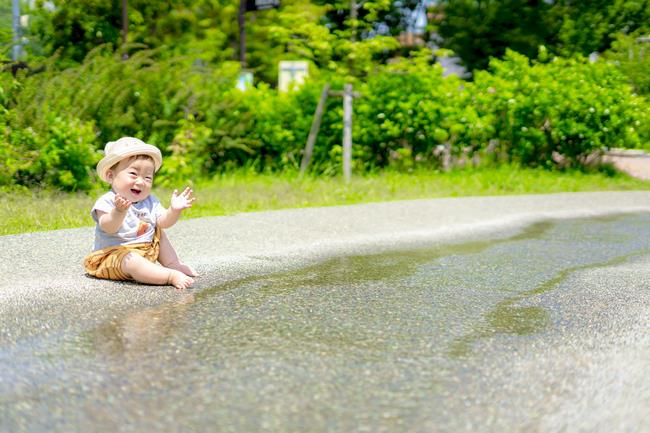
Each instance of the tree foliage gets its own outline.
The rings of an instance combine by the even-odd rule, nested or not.
[[[487,68],[491,57],[502,57],[508,47],[529,57],[535,56],[539,45],[551,45],[560,25],[552,4],[543,0],[443,0],[440,4],[441,12],[437,21],[433,23],[443,40],[443,46],[452,50],[460,57],[469,70]]]
[[[120,38],[121,13],[119,0],[70,0],[60,4],[53,10],[45,6],[44,1],[39,0],[32,12],[32,24],[29,30],[30,35],[38,40],[44,55],[48,57],[57,52],[64,65],[70,65],[72,61],[78,63],[84,60],[87,53],[96,47],[108,43],[118,46]]]
[[[650,31],[650,0],[594,0],[590,1],[564,0],[559,2],[555,7],[562,15],[562,25],[559,31],[558,40],[558,51],[565,55],[575,52],[587,55],[593,52],[602,52],[610,48],[619,34],[627,35]]]
[[[643,42],[635,35],[629,35],[619,34],[616,39],[612,44],[612,48],[605,53],[605,58],[616,63],[621,70],[629,79],[636,93],[650,95],[650,64],[650,42]]]
[[[117,0],[79,0],[53,1],[54,7],[46,8],[44,0],[39,0],[32,12],[34,23],[30,29],[32,39],[37,41],[43,56],[48,57],[57,54],[59,65],[65,67],[81,62],[90,51],[99,45],[110,44],[118,50],[126,50],[131,54],[140,49],[152,49],[165,48],[158,55],[167,57],[190,56],[196,61],[212,64],[239,59],[238,0],[129,1],[128,47],[121,47],[121,2]],[[316,3],[306,0],[283,0],[281,9],[246,13],[246,67],[254,72],[257,79],[272,83],[277,82],[277,61],[297,58],[311,61],[316,70],[324,69],[346,75],[363,75],[372,69],[372,63],[387,58],[386,54],[397,49],[400,45],[389,35],[396,30],[389,30],[382,36],[377,30],[379,21],[392,22],[390,17],[397,14],[395,5],[388,0],[370,0],[359,3],[357,20],[349,19],[349,3],[324,2]],[[329,18],[340,15],[347,18],[339,23]]]
[[[552,52],[567,56],[576,53],[587,55],[593,52],[602,52],[610,48],[617,34],[631,34],[650,31],[650,0],[601,0],[593,1],[559,0],[552,1],[538,0],[441,0],[439,4],[439,14],[432,24],[442,37],[444,46],[451,49],[459,55],[470,70],[487,68],[490,57],[502,57],[508,48],[534,58],[540,45],[544,45]]]
[[[2,2],[0,5],[0,56],[4,55],[8,57],[11,49],[12,41],[12,12],[10,3],[6,2]]]

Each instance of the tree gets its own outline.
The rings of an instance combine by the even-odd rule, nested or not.
[[[412,29],[414,25],[415,13],[424,9],[424,4],[422,0],[397,0],[393,1],[379,0],[372,1],[366,0],[316,0],[315,2],[326,7],[326,12],[322,19],[325,25],[333,31],[342,31],[353,32],[352,39],[359,39],[376,35],[390,35],[395,36],[401,33]],[[355,12],[351,12],[354,3]]]
[[[640,37],[633,35],[618,34],[616,39],[612,44],[612,48],[604,54],[605,58],[616,62],[622,72],[628,77],[633,88],[636,93],[646,95],[650,95],[650,68],[650,44],[645,37]]]
[[[557,3],[554,7],[562,17],[562,25],[559,30],[558,41],[558,51],[565,55],[575,52],[587,55],[593,52],[603,52],[611,47],[618,34],[633,34],[639,30],[646,31],[650,30],[650,0],[593,0],[588,2],[575,0],[564,0]]]
[[[239,1],[235,0],[130,0],[129,5],[129,17],[131,21],[132,35],[129,42],[145,44],[149,48],[165,47],[164,54],[168,56],[187,55],[204,62],[219,62],[235,58],[237,50],[237,13]]]
[[[167,47],[161,53],[169,56],[187,54],[191,54],[205,61],[222,61],[230,56],[229,42],[236,34],[236,24],[232,24],[236,12],[233,8],[234,1],[186,0],[162,1],[130,0],[128,4],[129,32],[129,43],[150,48]],[[40,41],[45,57],[58,52],[64,67],[69,62],[80,63],[89,51],[102,44],[111,44],[116,47],[122,46],[121,31],[122,27],[121,0],[68,0],[55,2],[53,7],[45,8],[43,0],[39,0],[31,12],[34,24],[30,29],[32,36]]]
[[[487,68],[490,57],[500,58],[508,48],[534,58],[540,45],[546,46],[550,52],[568,56],[575,53],[587,55],[595,51],[602,52],[610,48],[617,34],[629,34],[650,29],[650,0],[595,0],[591,1],[571,0],[440,0],[432,27],[443,39],[442,45],[458,54],[470,70]]]
[[[487,68],[490,57],[501,57],[508,48],[531,57],[535,56],[540,45],[551,44],[561,25],[551,3],[543,0],[442,0],[438,6],[437,20],[432,23],[434,29],[443,39],[442,46],[451,49],[458,55],[469,70]]]
[[[58,52],[60,66],[65,67],[82,62],[85,56],[98,45],[110,44],[117,49],[129,49],[132,55],[136,50],[147,48],[157,49],[159,60],[182,56],[193,60],[199,65],[213,65],[238,58],[238,33],[237,16],[239,0],[129,0],[128,5],[129,30],[127,47],[122,47],[121,30],[121,0],[57,0],[52,10],[43,8],[44,0],[40,0],[33,11],[36,24],[31,31],[36,39],[40,40],[46,57]],[[317,3],[312,0],[282,0],[281,8],[247,13],[247,67],[255,72],[256,78],[272,83],[277,82],[277,66],[279,60],[309,60],[319,70],[335,72],[340,75],[363,76],[394,53],[399,45],[392,35],[408,24],[409,10],[417,4],[417,0],[405,0],[401,3],[393,3],[389,0],[360,0],[355,4],[356,18],[350,14],[351,3],[327,0]],[[331,18],[341,15],[341,22]]]
[[[399,48],[399,44],[393,35],[399,33],[396,27],[391,28],[388,24],[402,22],[397,19],[398,13],[394,3],[390,0],[316,0],[326,8],[321,21],[335,37],[333,49],[333,63],[330,68],[341,74],[356,76],[363,76],[371,71],[373,63],[380,63],[391,53]]]
[[[99,45],[110,43],[119,46],[121,22],[120,0],[69,0],[55,4],[54,9],[46,8],[43,1],[39,0],[31,12],[33,24],[29,27],[31,36],[37,38],[43,49],[43,54],[47,56],[57,52],[64,63],[73,62],[81,62],[88,52]]]
[[[12,13],[11,4],[8,2],[4,2],[0,4],[0,57],[8,57],[11,49],[12,43]]]

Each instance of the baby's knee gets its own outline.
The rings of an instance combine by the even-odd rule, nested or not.
[[[122,260],[121,265],[122,269],[128,273],[130,273],[129,270],[133,268],[135,266],[143,259],[142,256],[132,252],[130,252],[124,256]]]

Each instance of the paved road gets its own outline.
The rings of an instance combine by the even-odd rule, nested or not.
[[[438,242],[461,242],[483,234],[502,230],[511,231],[541,220],[552,218],[583,217],[650,210],[650,192],[602,192],[519,196],[479,197],[405,201],[322,208],[296,209],[181,221],[168,232],[182,259],[196,266],[202,275],[194,288],[199,290],[248,273],[267,272],[289,266],[296,266],[331,255],[407,246],[411,244]],[[83,258],[90,250],[93,240],[93,228],[83,228],[0,237],[0,293],[4,296],[31,296],[37,291],[58,291],[74,296],[85,293],[114,295],[116,286],[132,287],[132,285],[100,281],[85,276],[81,264]]]
[[[198,295],[228,281],[254,275],[295,269],[338,255],[386,251],[436,244],[457,244],[480,238],[508,238],[537,221],[650,211],[650,192],[621,192],[426,200],[256,213],[182,221],[169,234],[184,260],[195,265],[202,275],[191,291],[95,280],[84,275],[80,262],[92,243],[92,228],[0,237],[0,363],[16,371],[15,358],[19,357],[30,377],[0,376],[0,427],[14,431],[44,431],[71,431],[70,419],[51,410],[66,410],[56,399],[57,393],[65,391],[66,380],[77,383],[73,372],[62,369],[63,376],[51,379],[60,366],[51,362],[43,345],[72,337],[76,344],[56,349],[62,360],[84,359],[84,341],[77,341],[80,331],[98,329],[100,333],[107,322],[162,305],[180,304],[189,293]],[[650,342],[647,330],[650,324],[650,260],[645,256],[628,263],[579,274],[575,289],[551,296],[567,326],[535,344],[518,345],[515,341],[503,355],[486,357],[485,365],[467,365],[483,378],[467,385],[476,388],[470,400],[456,400],[448,407],[447,430],[424,417],[414,431],[600,431],[605,432],[650,431],[650,383],[646,373],[650,364]],[[49,400],[16,401],[11,395],[30,395],[30,386],[52,379],[53,386]],[[101,413],[102,431],[109,431],[114,422],[108,413]],[[93,383],[90,371],[78,371],[82,393],[84,384]],[[46,425],[29,418],[27,414],[49,413]],[[459,413],[466,413],[468,425],[457,422]],[[157,321],[160,312],[143,315]],[[59,415],[69,424],[53,424]],[[281,364],[268,374],[283,373]],[[136,420],[142,416],[136,411],[127,415]],[[102,404],[87,403],[98,411]],[[504,410],[515,416],[499,417]],[[491,347],[478,347],[489,354]],[[464,381],[458,389],[467,391]]]
[[[603,156],[603,162],[610,163],[617,169],[628,174],[633,177],[644,180],[650,180],[650,155],[644,151],[638,150],[614,150]]]

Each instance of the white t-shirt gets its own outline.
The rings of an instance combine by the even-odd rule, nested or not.
[[[114,199],[116,194],[111,190],[99,198],[94,205],[91,211],[91,216],[96,223],[94,251],[113,246],[147,242],[151,242],[154,234],[157,218],[165,212],[165,208],[161,204],[159,200],[154,196],[150,195],[145,199],[139,202],[133,203],[128,209],[124,220],[121,226],[117,232],[113,234],[108,234],[101,229],[98,223],[97,209],[109,213],[115,206]]]

